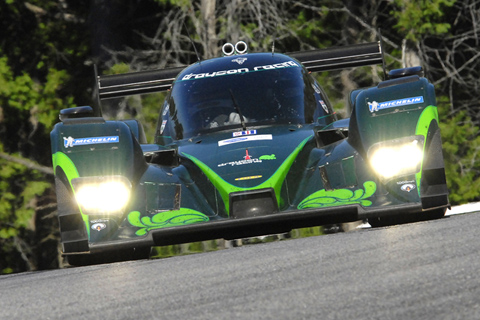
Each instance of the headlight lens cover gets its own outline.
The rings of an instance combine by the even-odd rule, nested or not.
[[[392,140],[374,144],[369,150],[367,155],[371,166],[380,176],[386,179],[398,176],[419,172],[423,157],[423,148],[424,140],[423,136],[413,136],[405,138]]]
[[[72,179],[72,184],[74,189],[77,202],[81,207],[84,214],[115,214],[123,211],[130,198],[131,184],[128,179],[122,176],[104,176],[99,177],[84,177]]]

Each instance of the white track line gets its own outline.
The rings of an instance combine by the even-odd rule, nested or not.
[[[455,206],[453,206],[449,211],[448,209],[445,215],[447,215],[446,216],[473,212],[478,211],[480,211],[480,202],[477,202],[473,203],[469,203],[461,205]]]

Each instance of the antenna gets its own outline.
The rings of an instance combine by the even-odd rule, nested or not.
[[[381,53],[382,59],[382,64],[384,79],[385,81],[387,78],[386,65],[384,56],[383,43],[383,38],[381,33],[381,29],[379,28],[378,27],[377,31],[379,39],[379,45]]]
[[[272,43],[272,57],[274,54],[275,46],[275,42],[277,34],[277,26],[276,24],[275,31]]]
[[[200,63],[201,59],[200,56],[190,35],[190,34],[186,25],[185,22],[183,23],[187,33],[187,35],[193,47],[197,57],[197,58]]]
[[[102,117],[102,113],[100,95],[100,79],[98,73],[97,65],[95,64],[93,65],[94,69],[94,73],[95,81],[94,92],[93,92],[95,100],[93,104],[93,108],[95,116]]]

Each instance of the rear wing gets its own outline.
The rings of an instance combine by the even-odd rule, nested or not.
[[[298,60],[311,72],[315,72],[347,68],[369,65],[380,64],[384,64],[381,41],[343,47],[339,47],[289,53],[286,54]],[[99,100],[121,97],[131,95],[165,91],[169,89],[176,77],[185,67],[146,71],[116,75],[96,76],[96,83]]]
[[[167,91],[177,76],[185,67],[179,67],[175,68],[172,68],[138,72],[115,75],[96,76],[96,81],[98,93],[98,97],[100,100],[120,97],[132,95],[150,93],[154,92]]]
[[[353,45],[345,47],[339,47],[296,52],[286,54],[300,61],[304,65],[306,69],[312,72],[318,72],[332,70],[349,68],[370,65],[375,65],[380,64],[384,65],[384,61],[382,48],[380,40],[377,42]]]

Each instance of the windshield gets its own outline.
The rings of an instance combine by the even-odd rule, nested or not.
[[[248,56],[230,57],[227,64],[215,64],[215,71],[208,70],[209,64],[204,61],[202,72],[184,72],[177,79],[164,108],[162,124],[164,131],[168,122],[173,126],[171,135],[178,139],[186,138],[203,133],[236,128],[246,128],[270,124],[309,124],[320,118],[320,122],[331,122],[324,116],[330,114],[320,88],[297,62],[284,55],[278,55],[280,60],[272,64],[272,55],[268,55],[270,64],[263,64],[265,59],[261,60],[255,59]],[[237,63],[231,63],[237,58]]]

